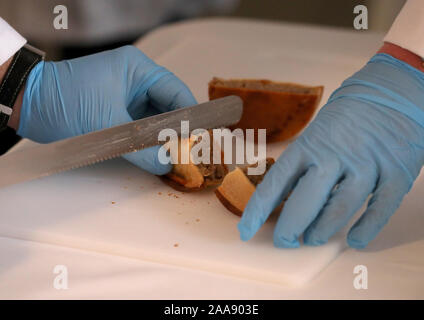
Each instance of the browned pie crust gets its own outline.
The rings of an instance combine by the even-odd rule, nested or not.
[[[323,86],[308,86],[292,83],[288,83],[276,82],[268,80],[242,79],[232,79],[226,80],[214,77],[209,83],[209,99],[211,100],[224,97],[230,95],[237,95],[242,99],[244,104],[242,117],[239,123],[230,127],[232,130],[236,128],[247,129],[267,129],[267,142],[284,141],[296,136],[303,129],[304,129],[315,113],[321,99],[323,91]]]
[[[238,216],[242,216],[243,211],[231,204],[229,200],[221,193],[219,188],[217,188],[214,190],[215,194],[219,200],[224,206],[227,209],[231,212]]]
[[[173,174],[169,173],[169,174],[161,176],[159,176],[160,180],[172,188],[177,191],[184,192],[194,192],[202,190],[206,187],[203,183],[200,187],[196,188],[188,188],[184,186],[185,182],[184,180],[177,176]]]

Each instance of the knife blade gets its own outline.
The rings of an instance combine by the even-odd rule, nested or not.
[[[120,156],[126,153],[133,152],[159,144],[158,137],[160,130],[167,128],[172,129],[181,134],[181,121],[188,120],[190,129],[209,129],[228,126],[238,122],[241,118],[243,107],[242,100],[236,96],[229,96],[190,107],[180,109],[145,118],[121,125],[51,143],[9,153],[0,157],[0,188],[10,185],[97,163]]]

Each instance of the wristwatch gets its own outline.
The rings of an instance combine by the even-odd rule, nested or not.
[[[30,72],[36,64],[44,59],[45,53],[38,49],[27,44],[19,50],[14,56],[10,65],[0,85],[0,132],[6,129],[9,119],[12,113],[12,109],[19,93],[25,82]]]

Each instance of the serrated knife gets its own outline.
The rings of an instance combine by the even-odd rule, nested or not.
[[[243,107],[242,100],[236,96],[229,96],[224,98],[214,100],[194,106],[180,109],[145,118],[114,127],[59,141],[9,153],[0,157],[0,188],[10,185],[89,165],[159,144],[158,137],[159,133],[162,129],[169,128],[175,130],[179,135],[181,131],[181,121],[189,120],[189,131],[200,128],[209,129],[229,126],[238,122],[241,118]]]

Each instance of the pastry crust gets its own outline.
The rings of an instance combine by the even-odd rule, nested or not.
[[[285,83],[266,80],[242,79],[234,79],[226,80],[214,77],[209,83],[209,99],[211,100],[224,97],[230,95],[237,95],[242,99],[244,104],[242,117],[239,123],[230,127],[230,129],[240,128],[244,130],[247,129],[267,129],[267,142],[284,141],[294,137],[303,129],[304,129],[315,113],[321,99],[323,91],[323,86],[308,86],[292,83]]]
[[[227,174],[222,183],[215,191],[216,195],[220,201],[225,207],[236,215],[241,216],[244,210],[247,203],[254,192],[256,188],[249,180],[244,173],[240,168],[237,168],[231,172],[232,173]]]
[[[256,185],[260,183],[268,170],[275,162],[273,158],[266,158],[266,170],[264,174],[259,176],[247,176],[247,167],[242,168],[236,167],[236,169],[227,174],[222,183],[219,187],[215,189],[215,194],[220,201],[226,208],[237,216],[241,216],[249,200],[255,191],[256,189]]]

